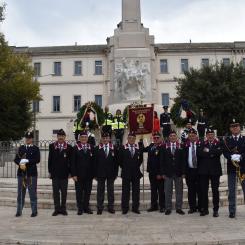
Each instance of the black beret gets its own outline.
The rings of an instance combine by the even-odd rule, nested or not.
[[[191,134],[196,134],[197,136],[197,131],[193,128],[191,128],[188,133]]]
[[[62,136],[66,136],[66,134],[64,130],[63,129],[59,129],[61,130],[58,130],[57,135]]]
[[[214,131],[213,127],[209,127],[206,132],[206,134],[213,133],[214,133]]]
[[[102,132],[101,135],[101,137],[110,137],[110,134],[107,132]]]
[[[155,137],[161,137],[161,135],[159,131],[156,131],[152,133],[152,136]]]
[[[136,136],[135,132],[131,131],[132,132],[129,132],[128,136],[131,136],[136,137]]]
[[[88,135],[87,131],[84,130],[79,132],[79,137],[82,136],[88,136]]]

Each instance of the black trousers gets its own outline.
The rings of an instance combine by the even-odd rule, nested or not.
[[[202,198],[201,208],[205,211],[208,210],[209,199],[208,199],[209,181],[210,179],[211,183],[212,192],[213,200],[213,209],[214,211],[218,211],[219,209],[219,190],[220,176],[214,175],[200,175],[201,190]]]
[[[83,211],[88,210],[89,206],[90,197],[92,188],[92,184],[93,180],[91,179],[79,179],[77,180],[79,181],[75,182],[76,198],[77,206],[78,210],[79,210]]]
[[[198,209],[199,211],[201,208],[201,192],[199,175],[197,173],[197,169],[189,169],[189,172],[186,176],[186,182],[188,189],[188,198],[189,208],[194,210]]]
[[[107,193],[108,205],[108,209],[114,209],[114,185],[115,179],[113,178],[97,178],[97,209],[102,211],[104,209],[104,205],[105,187],[105,182],[107,185]]]
[[[115,134],[115,137],[117,141],[117,144],[118,142],[121,146],[122,145],[124,132],[124,129],[116,129],[114,130]]]
[[[163,137],[166,138],[169,136],[171,129],[171,125],[169,124],[167,124],[163,126],[162,131]]]
[[[54,206],[56,211],[65,211],[66,209],[67,192],[68,184],[68,179],[64,179],[54,178],[52,180],[53,194]],[[61,199],[60,197],[61,195]]]
[[[122,181],[122,192],[121,207],[123,211],[128,211],[129,209],[130,194],[131,184],[132,186],[132,208],[133,210],[137,210],[139,209],[140,201],[140,178],[132,179],[123,178]]]
[[[159,180],[157,180],[156,175],[153,175],[149,174],[149,178],[151,190],[151,206],[152,208],[156,208],[160,207],[161,208],[165,208],[165,202],[164,185],[164,181],[163,179]]]

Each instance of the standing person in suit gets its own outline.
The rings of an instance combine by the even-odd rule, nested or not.
[[[50,178],[52,179],[54,206],[55,209],[52,216],[57,216],[58,214],[67,215],[66,203],[67,195],[68,183],[68,179],[70,174],[70,170],[72,153],[72,146],[65,141],[66,137],[66,132],[61,128],[57,133],[57,141],[49,145],[48,169]],[[61,194],[61,200],[59,199]]]
[[[171,130],[171,115],[168,111],[168,106],[163,106],[164,111],[160,116],[160,125],[162,128],[162,132],[164,140],[165,139],[167,139]]]
[[[224,146],[223,153],[227,161],[228,186],[229,192],[228,198],[229,202],[229,217],[231,218],[235,218],[236,214],[236,168],[233,164],[232,161],[236,161],[241,167],[242,173],[243,173],[245,162],[245,137],[241,135],[241,127],[239,122],[235,119],[234,118],[230,124],[230,129],[231,135],[227,137],[224,141]],[[243,192],[245,196],[245,181],[243,181],[242,184]]]
[[[75,182],[76,198],[78,211],[77,212],[78,215],[82,215],[84,213],[90,214],[94,214],[93,213],[89,206],[90,197],[92,188],[92,184],[94,176],[94,147],[88,143],[89,137],[87,131],[82,131],[79,135],[79,140],[73,149],[71,169],[71,176]]]
[[[24,207],[25,201],[26,189],[28,188],[29,193],[32,212],[31,217],[36,217],[38,213],[37,208],[37,178],[38,174],[36,165],[40,162],[40,151],[38,147],[33,144],[33,139],[34,137],[33,132],[27,132],[25,135],[25,144],[20,146],[17,154],[14,161],[18,166],[17,176],[18,184],[17,208],[16,217],[20,217],[22,215],[22,211]]]
[[[149,178],[151,190],[151,207],[146,211],[151,212],[159,210],[162,214],[165,210],[165,202],[164,185],[164,181],[163,177],[161,173],[161,160],[160,156],[164,146],[163,147],[163,142],[161,138],[161,134],[159,132],[155,132],[152,134],[153,138],[153,142],[148,146],[144,148],[144,152],[148,153],[147,167],[147,171],[149,174]]]
[[[208,199],[209,181],[211,181],[211,185],[213,197],[213,217],[219,217],[218,209],[219,211],[219,192],[220,176],[222,175],[222,171],[220,157],[222,153],[222,148],[219,140],[215,138],[215,133],[213,129],[209,128],[206,133],[206,139],[198,149],[198,152],[197,152],[199,160],[198,169],[198,173],[200,177],[201,191],[202,199],[200,216],[204,216],[209,214],[208,205],[209,201]]]
[[[109,132],[102,132],[102,143],[97,146],[95,150],[95,176],[97,180],[97,214],[100,215],[102,214],[104,207],[105,184],[106,181],[107,186],[108,208],[108,212],[112,214],[116,213],[115,212],[114,207],[114,182],[118,175],[118,166],[117,157],[118,151],[113,144],[110,143],[111,138]]]
[[[201,205],[201,201],[200,184],[198,172],[198,160],[197,151],[198,147],[200,147],[201,143],[198,139],[197,132],[195,129],[191,128],[188,134],[188,138],[185,144],[184,143],[185,159],[185,163],[186,171],[185,169],[186,178],[186,182],[188,189],[188,199],[189,209],[188,213],[190,214],[195,213],[198,209],[200,212]]]
[[[140,202],[139,203],[140,197],[140,180],[143,176],[140,170],[140,167],[143,161],[143,149],[137,144],[135,144],[136,136],[134,132],[130,132],[128,136],[128,141],[125,145],[120,148],[119,155],[119,164],[122,170],[121,176],[122,178],[122,200],[121,204],[122,208],[122,213],[127,214],[129,209],[130,191],[130,185],[132,185],[132,212],[137,213],[135,214],[140,214],[139,208]]]
[[[186,213],[182,210],[183,198],[183,180],[185,169],[184,152],[178,140],[177,135],[175,131],[171,131],[169,137],[169,142],[167,142],[163,151],[161,155],[161,172],[165,180],[164,186],[165,192],[165,209],[166,207],[165,215],[170,215],[172,211],[172,203],[173,185],[173,181],[175,185],[176,201],[176,213],[183,215]]]

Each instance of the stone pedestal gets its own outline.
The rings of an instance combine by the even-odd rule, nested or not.
[[[156,82],[155,73],[153,70],[155,66],[154,37],[149,35],[149,29],[143,27],[141,23],[140,6],[140,0],[122,0],[122,22],[118,23],[118,28],[114,30],[114,35],[108,39],[108,52],[110,79],[110,104],[121,103],[131,103],[137,101],[141,101],[151,103],[156,103]]]

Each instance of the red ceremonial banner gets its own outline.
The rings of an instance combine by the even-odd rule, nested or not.
[[[150,106],[144,105],[136,107],[129,107],[129,114],[128,112],[129,118],[129,127],[131,132],[135,132],[136,135],[148,134],[152,133],[153,127],[153,121],[154,109],[153,105]]]

